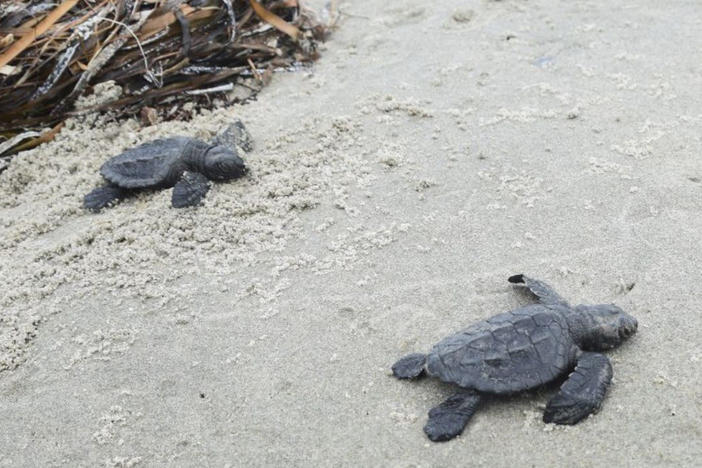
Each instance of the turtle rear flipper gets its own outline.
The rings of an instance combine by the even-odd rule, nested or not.
[[[567,424],[572,425],[598,410],[601,405],[613,374],[611,365],[607,356],[597,353],[585,352],[578,359],[576,368],[562,385],[558,393],[548,403],[542,419],[547,423]]]
[[[174,185],[172,196],[172,206],[176,208],[195,206],[199,204],[208,192],[210,187],[210,182],[205,176],[199,173],[185,171],[180,180]]]
[[[392,371],[394,376],[399,379],[413,379],[419,377],[424,371],[427,358],[427,355],[419,353],[412,353],[398,360],[392,367]]]
[[[92,211],[98,211],[104,208],[115,204],[124,197],[128,195],[128,191],[114,185],[107,185],[97,188],[85,195],[83,202],[85,208]]]
[[[469,420],[476,410],[481,399],[481,395],[473,390],[465,389],[453,395],[439,405],[430,410],[428,421],[424,427],[424,431],[430,440],[437,442],[442,441],[447,441],[461,434]]]

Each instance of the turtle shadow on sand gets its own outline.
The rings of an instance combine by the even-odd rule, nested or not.
[[[549,384],[566,377],[555,396],[548,401],[543,417],[544,423],[575,424],[600,408],[614,373],[608,358],[599,352],[616,347],[637,331],[637,320],[613,304],[571,306],[547,284],[520,274],[508,278],[509,282],[526,287],[540,302],[488,318],[440,341],[428,354],[414,353],[401,358],[392,367],[393,375],[400,379],[414,379],[426,374],[459,386],[460,390],[431,410],[424,431],[432,441],[447,441],[460,434],[482,401],[489,395],[512,395]]]
[[[210,143],[190,137],[178,136],[151,141],[125,151],[111,158],[102,165],[100,172],[107,184],[93,190],[84,197],[83,203],[85,208],[92,211],[97,211],[113,205],[138,191],[163,189],[173,187],[172,206],[178,208],[198,205],[209,191],[211,181],[226,181],[243,176],[247,171],[244,161],[238,155],[239,149],[249,152],[253,149],[251,137],[241,121],[236,119],[231,125],[219,132]]]

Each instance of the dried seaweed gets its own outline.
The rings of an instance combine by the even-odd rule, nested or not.
[[[272,71],[293,69],[317,58],[316,45],[327,32],[326,26],[296,0],[26,0],[0,2],[0,154],[11,154],[51,139],[66,117],[89,111],[110,110],[118,117],[148,115],[147,123],[153,121],[157,114],[162,120],[183,117],[178,109],[186,100],[205,107],[211,103],[213,93],[235,103],[232,91],[238,88],[250,90],[245,96],[253,96],[270,77]],[[94,85],[113,80],[122,90],[121,96],[86,109],[75,109],[77,99],[90,92]]]

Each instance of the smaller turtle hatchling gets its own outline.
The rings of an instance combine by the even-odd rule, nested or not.
[[[510,277],[508,281],[528,288],[539,300],[538,304],[529,305],[491,317],[442,340],[427,354],[414,353],[401,358],[392,367],[393,375],[400,379],[415,379],[425,372],[446,382],[457,384],[461,390],[431,410],[424,431],[432,441],[447,441],[459,435],[476,410],[484,394],[507,395],[537,387],[570,373],[558,392],[547,404],[542,420],[559,424],[574,424],[598,410],[613,376],[609,358],[597,352],[615,347],[637,331],[637,320],[613,304],[571,306],[547,284],[520,274]]]
[[[100,172],[107,184],[92,191],[84,197],[84,208],[94,211],[110,206],[139,190],[148,189],[159,189],[173,187],[172,198],[172,206],[178,208],[198,205],[209,191],[211,180],[222,181],[240,177],[246,173],[245,163],[238,155],[238,147],[249,152],[252,148],[252,141],[242,122],[237,120],[223,130],[209,143],[194,138],[181,136],[159,139],[137,146],[111,158],[102,165]]]

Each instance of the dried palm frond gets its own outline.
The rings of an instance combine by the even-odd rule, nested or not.
[[[326,27],[295,0],[128,0],[24,0],[0,2],[0,147],[6,155],[34,146],[53,137],[67,117],[80,112],[110,110],[118,116],[143,114],[146,108],[151,117],[156,111],[165,119],[183,116],[176,109],[187,100],[206,107],[214,94],[225,95],[239,86],[249,90],[246,96],[254,95],[273,71],[293,69],[317,58],[316,43],[326,35]],[[114,99],[78,111],[75,102],[96,84],[112,81],[122,89]],[[37,136],[38,131],[47,128],[52,129]]]

